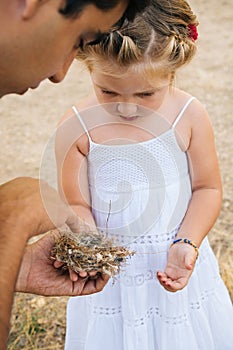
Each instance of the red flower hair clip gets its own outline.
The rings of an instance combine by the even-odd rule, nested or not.
[[[198,38],[198,33],[197,28],[195,24],[190,24],[188,25],[189,33],[189,38],[190,38],[194,41],[196,41]]]

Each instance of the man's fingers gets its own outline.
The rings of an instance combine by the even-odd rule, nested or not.
[[[78,273],[80,277],[84,278],[88,276],[88,273],[85,271],[81,271]]]
[[[55,268],[59,268],[63,266],[65,264],[63,263],[58,261],[54,261],[54,266]]]
[[[97,292],[102,291],[108,281],[109,281],[110,277],[110,276],[106,274],[102,274],[99,278],[95,279],[96,284],[96,288]]]
[[[93,279],[91,278],[87,279],[87,280],[82,292],[82,295],[87,295],[102,291],[108,281],[110,277],[111,276],[109,276],[105,274],[100,275],[97,279]]]
[[[78,281],[79,278],[77,273],[73,271],[73,270],[69,268],[69,274],[71,281],[75,282]]]

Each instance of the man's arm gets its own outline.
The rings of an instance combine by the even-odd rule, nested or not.
[[[6,345],[9,328],[9,323],[16,281],[26,243],[30,237],[50,231],[49,230],[62,225],[66,222],[71,226],[77,226],[78,222],[77,218],[60,199],[56,191],[46,184],[36,179],[21,177],[13,180],[0,186],[0,296],[0,350],[5,349]]]

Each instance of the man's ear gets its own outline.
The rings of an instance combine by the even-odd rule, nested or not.
[[[38,9],[44,1],[38,0],[24,0],[24,9],[22,15],[23,19],[27,20],[34,16]]]

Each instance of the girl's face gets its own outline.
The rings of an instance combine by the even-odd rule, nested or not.
[[[114,77],[101,73],[96,70],[92,70],[91,76],[95,92],[99,103],[112,103],[117,107],[115,112],[118,115],[131,120],[140,115],[140,105],[151,110],[158,110],[162,104],[166,95],[169,90],[170,82],[170,77],[164,78],[159,77],[154,79],[153,85],[146,79],[143,73],[133,71],[129,70],[120,77]],[[121,69],[116,67],[117,74],[120,76]]]

